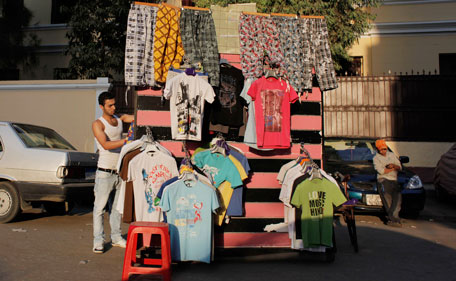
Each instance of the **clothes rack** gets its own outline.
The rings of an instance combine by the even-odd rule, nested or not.
[[[285,17],[297,17],[301,18],[318,19],[323,19],[326,17],[322,16],[304,16],[306,15],[299,16],[296,14],[292,14],[274,13],[269,14],[265,13],[247,12],[242,12],[242,14],[249,15],[261,16],[268,17],[272,16]]]

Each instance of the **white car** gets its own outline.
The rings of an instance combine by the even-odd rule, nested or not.
[[[61,214],[70,209],[74,199],[93,195],[93,188],[98,156],[94,153],[79,152],[67,141],[53,130],[45,127],[9,122],[0,122],[0,223],[10,222],[22,211],[43,204],[46,210],[52,213]]]

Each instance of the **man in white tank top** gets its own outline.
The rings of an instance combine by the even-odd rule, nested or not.
[[[95,199],[93,213],[93,233],[94,237],[93,244],[93,253],[104,253],[104,209],[107,203],[110,202],[110,216],[109,218],[111,230],[111,242],[113,246],[126,248],[126,242],[121,235],[121,214],[111,206],[116,206],[120,188],[120,182],[118,174],[116,170],[116,166],[121,148],[126,143],[126,139],[122,139],[122,127],[123,122],[131,123],[134,119],[134,115],[123,115],[119,118],[114,115],[115,111],[115,97],[114,93],[104,92],[98,96],[99,105],[103,113],[103,115],[92,123],[92,129],[99,152],[99,157],[96,174],[94,190]]]

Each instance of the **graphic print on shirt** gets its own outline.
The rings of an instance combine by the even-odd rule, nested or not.
[[[149,206],[148,213],[152,213],[156,211],[157,202],[154,201],[159,191],[162,184],[173,177],[171,172],[166,166],[162,165],[156,165],[148,172],[144,169],[142,169],[142,173],[145,190],[145,197],[147,202]]]
[[[174,225],[178,227],[189,226],[190,229],[194,227],[198,222],[202,222],[201,210],[203,207],[203,202],[197,201],[197,196],[194,194],[190,194],[185,197],[183,196],[177,199],[176,204],[176,217],[174,221]],[[196,237],[196,232],[190,232],[190,237]]]
[[[189,85],[182,81],[180,84],[180,90],[176,98],[176,105],[178,128],[178,134],[183,135],[188,135],[197,136],[197,131],[200,125],[201,121],[201,98],[198,94],[193,98],[189,98]]]
[[[230,108],[234,107],[237,103],[236,94],[235,95],[236,89],[236,82],[237,82],[235,78],[228,76],[221,76],[221,80],[219,94],[219,101],[222,108]]]
[[[281,109],[284,96],[283,90],[277,89],[265,89],[261,91],[261,98],[263,102],[263,108],[264,124],[265,132],[282,132],[282,113]]]
[[[320,191],[313,191],[308,193],[309,199],[309,205],[311,217],[313,219],[322,219],[323,217],[325,203],[326,197],[326,192]]]
[[[214,180],[216,175],[218,174],[219,170],[217,167],[213,167],[206,164],[205,164],[202,169],[203,172],[207,175],[208,175],[208,177],[215,185],[215,180]]]

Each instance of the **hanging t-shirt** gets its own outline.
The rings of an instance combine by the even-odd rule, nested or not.
[[[128,169],[128,180],[133,182],[136,221],[149,221],[158,222],[163,220],[162,211],[153,203],[156,197],[162,184],[168,180],[178,175],[178,171],[176,162],[174,158],[162,152],[156,151],[144,151],[130,161]]]
[[[298,185],[296,190],[293,195],[291,202],[293,205],[302,209],[301,224],[302,236],[304,247],[318,246],[321,245],[332,247],[332,241],[333,205],[338,206],[345,202],[346,198],[338,187],[328,180],[324,178],[323,179],[315,178],[311,180],[306,180]]]
[[[164,97],[170,100],[171,128],[172,138],[176,140],[191,140],[200,141],[203,122],[205,100],[209,103],[213,103],[215,94],[210,84],[198,76],[193,76],[182,73],[167,81],[164,91]]]
[[[294,103],[298,98],[297,94],[287,81],[274,78],[265,78],[264,76],[252,83],[248,92],[255,104],[256,133],[257,137],[257,144],[259,148],[290,148],[290,103]]]
[[[240,185],[240,187],[234,189],[233,192],[230,202],[227,209],[226,215],[231,216],[243,216],[243,191],[244,187]],[[238,152],[235,148],[231,148],[230,153],[230,155],[234,156],[242,165],[247,175],[248,175],[250,171],[250,167],[248,163],[248,159],[242,153]]]
[[[163,211],[167,212],[167,218],[170,225],[171,255],[173,261],[199,261],[209,263],[211,258],[212,214],[219,206],[217,196],[215,190],[196,180],[188,186],[182,180],[178,180],[167,187],[163,193],[160,205]]]
[[[243,184],[242,180],[237,168],[233,163],[228,156],[226,157],[219,153],[213,153],[209,150],[205,150],[193,156],[193,160],[194,164],[207,174],[213,179],[214,186],[217,187],[225,180],[231,183],[231,186],[234,188]]]
[[[220,64],[220,86],[216,91],[216,97],[214,103],[212,104],[211,117],[211,123],[224,125],[232,127],[239,127],[243,125],[243,109],[245,104],[244,99],[240,99],[240,94],[244,86],[244,77],[241,70],[228,64]]]

